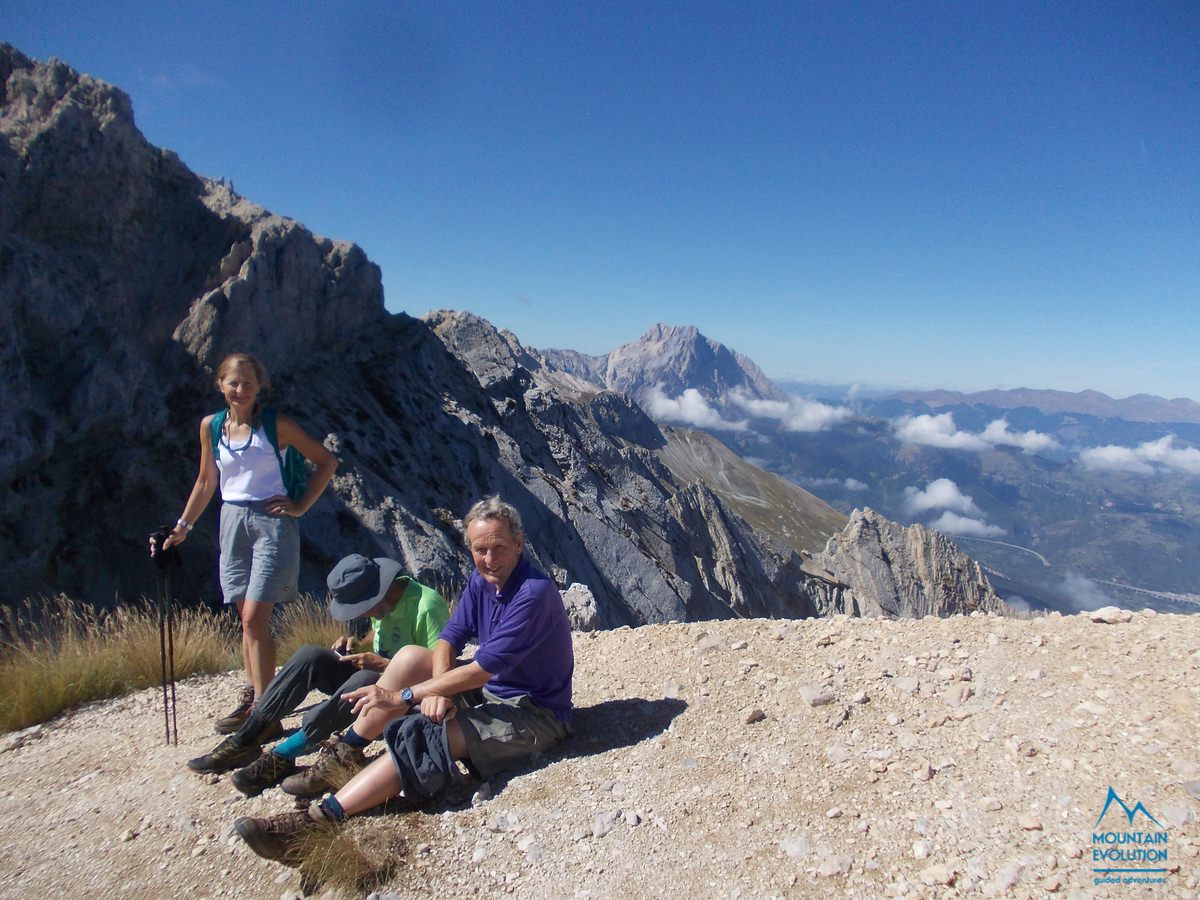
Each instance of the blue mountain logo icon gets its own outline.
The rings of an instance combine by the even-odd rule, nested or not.
[[[1109,785],[1107,797],[1102,810],[1094,828],[1098,827],[1113,804],[1117,804],[1127,817],[1129,825],[1132,826],[1135,815],[1139,812],[1162,831],[1166,829],[1146,808],[1139,800],[1132,808],[1119,797],[1113,788]]]

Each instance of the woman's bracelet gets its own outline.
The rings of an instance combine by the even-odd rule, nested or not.
[[[190,532],[193,528],[193,525],[183,518],[181,516],[177,521],[176,526],[181,527]]]

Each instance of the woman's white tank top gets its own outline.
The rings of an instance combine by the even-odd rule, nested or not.
[[[274,496],[286,494],[279,463],[274,450],[261,427],[254,427],[249,444],[234,443],[232,448],[223,434],[218,443],[217,465],[220,471],[222,499],[228,501],[262,501]]]

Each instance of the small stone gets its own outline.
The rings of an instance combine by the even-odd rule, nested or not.
[[[1130,622],[1132,618],[1132,613],[1114,606],[1108,606],[1085,614],[1095,623],[1112,624],[1118,624]]]
[[[127,829],[121,833],[119,840],[122,842],[128,842],[134,840],[138,834],[131,829]]]
[[[980,802],[980,809],[987,811],[998,811],[1002,809],[1003,805],[999,799],[995,797],[989,796],[983,798]]]
[[[760,708],[756,707],[748,713],[745,720],[745,724],[753,724],[762,721],[766,718],[766,713]]]
[[[843,810],[839,807],[833,807],[826,812],[826,817],[829,819],[834,819],[841,818],[844,814]]]
[[[851,703],[861,705],[869,702],[869,697],[865,691],[860,691],[851,696]]]
[[[1043,831],[1043,824],[1039,819],[1029,814],[1024,814],[1019,817],[1018,822],[1020,829],[1027,831]]]
[[[913,857],[918,860],[924,860],[928,858],[932,851],[932,845],[930,841],[924,840],[918,840],[913,843],[912,849]]]
[[[814,685],[806,685],[799,688],[798,692],[801,699],[811,707],[817,707],[829,704],[833,702],[835,698],[833,694],[825,688]]]
[[[853,861],[852,857],[844,854],[840,855],[827,852],[822,858],[817,870],[817,874],[823,877],[829,877],[846,874],[850,871]]]
[[[938,885],[949,886],[953,885],[956,877],[955,873],[945,865],[939,864],[933,864],[922,869],[919,876],[922,883],[928,886]]]
[[[894,680],[895,687],[902,692],[912,694],[917,692],[919,688],[919,681],[916,677],[910,676],[902,676]]]
[[[913,772],[912,776],[915,781],[922,782],[927,782],[931,780],[934,774],[932,767],[927,762]]]

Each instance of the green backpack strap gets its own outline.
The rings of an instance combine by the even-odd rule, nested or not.
[[[274,407],[268,406],[261,411],[260,418],[265,433],[276,455],[282,470],[284,464],[278,441],[276,425],[277,412]]]
[[[218,455],[218,446],[223,429],[224,424],[228,415],[228,408],[224,408],[213,415],[210,424],[211,449],[215,460]]]
[[[280,468],[286,491],[293,502],[303,496],[307,488],[308,476],[308,468],[303,456],[294,447],[289,446],[285,453],[281,453],[277,436],[276,420],[277,414],[274,407],[267,407],[262,410],[260,418],[264,432],[275,452]]]

